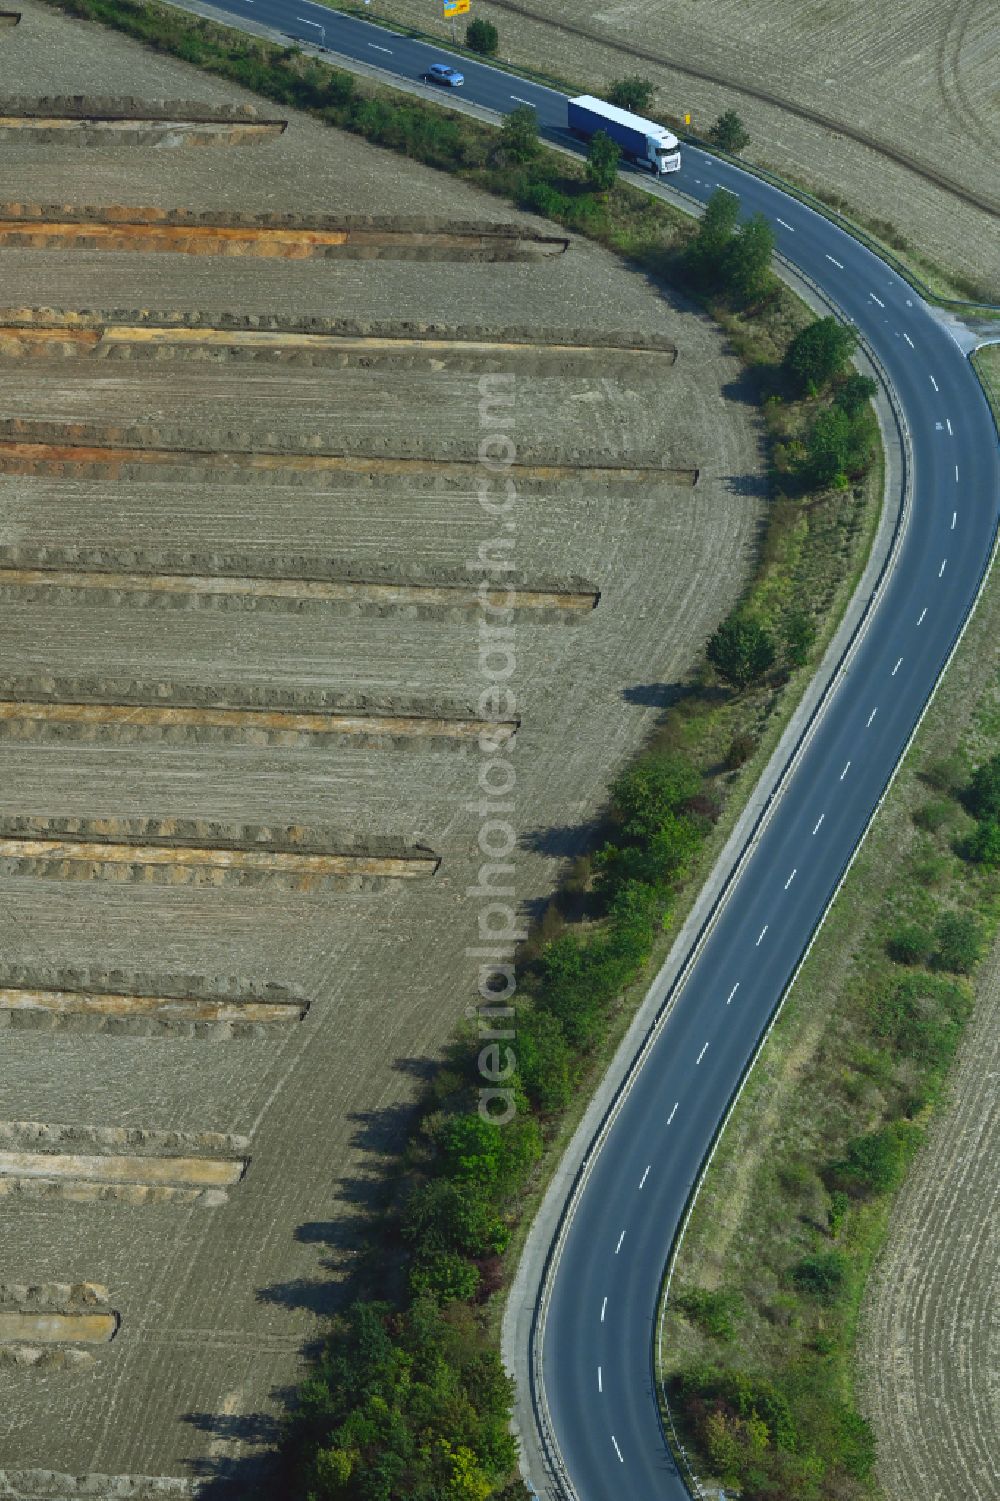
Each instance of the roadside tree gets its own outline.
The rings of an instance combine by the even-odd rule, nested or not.
[[[490,22],[480,19],[475,19],[469,23],[466,29],[466,44],[470,50],[486,56],[494,56],[498,50],[499,40],[497,28]]]
[[[750,137],[740,116],[734,110],[726,110],[716,121],[709,130],[708,137],[711,143],[731,154],[738,154],[750,143]]]
[[[616,180],[620,159],[620,148],[604,131],[598,131],[591,139],[588,150],[586,169],[587,180],[596,192],[608,192]]]
[[[619,108],[640,114],[648,110],[654,96],[654,86],[651,81],[639,75],[633,75],[612,81],[607,94],[609,102]]]
[[[856,337],[853,329],[830,315],[808,325],[793,338],[785,355],[784,366],[793,383],[801,390],[815,395],[845,370],[850,357],[856,346]]]
[[[759,620],[735,610],[718,628],[708,643],[707,653],[710,663],[721,678],[739,691],[760,680],[774,663],[776,655],[775,643],[770,632]]]
[[[539,148],[538,119],[535,110],[529,105],[520,105],[506,117],[500,131],[500,139],[503,153],[506,158],[517,163],[525,163],[531,160],[538,154]]]

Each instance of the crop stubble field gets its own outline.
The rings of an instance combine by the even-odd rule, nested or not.
[[[994,1439],[1000,1392],[1000,1281],[994,1234],[1000,1204],[996,1168],[1000,1131],[996,1084],[1000,1073],[1000,945],[978,976],[976,1009],[952,1076],[948,1107],[942,1111],[893,1209],[887,1245],[869,1285],[861,1322],[860,1383],[865,1407],[879,1437],[879,1479],[892,1501],[920,1494],[930,1501],[945,1501],[956,1495],[988,1501],[1000,1485]]]
[[[327,1311],[378,1156],[398,1138],[418,1061],[435,1055],[474,996],[478,904],[465,894],[478,875],[475,752],[467,730],[483,687],[475,612],[455,596],[494,525],[478,506],[475,467],[480,372],[511,371],[522,482],[515,539],[518,585],[558,596],[516,613],[517,892],[525,907],[544,896],[615,771],[653,725],[661,688],[681,678],[747,578],[761,516],[761,444],[753,409],[724,393],[740,372],[716,331],[600,250],[574,241],[564,253],[527,260],[289,260],[82,248],[0,247],[5,331],[29,309],[96,310],[101,326],[253,314],[277,330],[344,324],[391,347],[303,354],[245,349],[223,335],[206,351],[129,337],[109,349],[0,336],[0,750],[0,1020],[3,1024],[6,1327],[15,1331],[77,1329],[62,1304],[26,1301],[23,1288],[99,1284],[120,1322],[110,1340],[29,1361],[26,1340],[10,1340],[0,1379],[7,1424],[0,1469],[87,1474],[209,1476],[273,1436],[273,1420]],[[486,225],[510,222],[498,202],[295,116],[280,139],[165,147],[78,138],[0,141],[4,202],[300,216],[387,214]],[[2,45],[21,95],[117,94],[238,106],[249,98],[173,61],[29,3]],[[286,853],[389,860],[380,877],[338,881],[267,873]],[[401,598],[272,598],[260,580],[384,582],[412,591]],[[415,323],[452,341],[444,354],[398,346]],[[107,447],[173,449],[169,463],[110,462]],[[532,327],[544,349],[464,353]],[[25,835],[61,846],[45,865],[11,851]],[[36,424],[30,454],[9,448],[15,424]],[[566,593],[600,592],[598,607],[569,608]],[[697,486],[671,480],[672,469],[700,470]],[[137,594],[121,577],[161,581]],[[355,716],[335,733],[322,716]],[[529,236],[551,227],[519,217]]]
[[[522,65],[538,67],[597,91],[624,74],[642,73],[658,86],[654,106],[679,119],[688,111],[701,135],[724,108],[736,108],[753,137],[745,156],[843,198],[870,222],[889,222],[931,260],[980,283],[994,300],[1000,300],[996,165],[1000,149],[1000,101],[995,62],[1000,43],[1000,8],[990,0],[963,0],[946,7],[915,0],[902,8],[890,0],[744,0],[644,0],[594,7],[581,0],[559,0],[541,15],[484,0],[477,12],[500,30],[500,55]],[[992,204],[992,212],[973,207],[882,154],[831,129],[739,91],[739,84],[820,115],[922,164]],[[379,0],[382,15],[447,36],[447,25],[421,0]],[[732,87],[705,81],[682,71],[686,66],[726,80]]]

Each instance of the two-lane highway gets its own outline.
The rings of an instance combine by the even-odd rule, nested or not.
[[[1000,469],[994,425],[978,382],[952,336],[901,277],[823,216],[749,174],[687,146],[681,171],[668,181],[701,202],[719,185],[739,193],[744,213],[763,212],[774,226],[781,254],[822,290],[858,329],[893,387],[910,446],[910,510],[893,568],[843,673],[828,700],[665,1021],[633,1070],[612,1120],[592,1150],[558,1242],[536,1349],[553,1436],[566,1479],[533,1474],[539,1495],[574,1495],[583,1501],[684,1501],[688,1494],[661,1431],[653,1377],[657,1306],[663,1271],[689,1195],[721,1122],[909,740],[973,606],[994,546],[1000,507]],[[452,62],[465,74],[464,98],[502,114],[525,102],[535,107],[543,134],[567,145],[565,99],[556,92],[334,12],[309,0],[213,0],[217,8],[415,82],[435,60]],[[633,180],[658,190],[642,173]]]

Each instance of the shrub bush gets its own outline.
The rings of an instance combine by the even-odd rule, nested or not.
[[[906,923],[897,927],[893,932],[888,942],[887,947],[890,957],[897,963],[910,966],[924,964],[929,960],[933,945],[931,936],[926,928],[916,923]]]
[[[490,22],[482,19],[475,19],[466,26],[466,44],[469,49],[485,56],[492,56],[496,54],[499,46],[499,37],[497,27]]]
[[[936,967],[956,974],[969,974],[980,958],[981,948],[981,935],[978,923],[973,917],[964,914],[950,913],[942,916],[937,925],[935,934],[936,942],[933,960]]]
[[[632,75],[613,81],[608,90],[608,101],[615,106],[641,115],[650,108],[654,94],[654,84],[646,78],[638,75]]]
[[[842,1290],[846,1280],[848,1264],[843,1254],[836,1251],[816,1252],[800,1260],[791,1270],[792,1281],[802,1290],[815,1297],[832,1298]]]

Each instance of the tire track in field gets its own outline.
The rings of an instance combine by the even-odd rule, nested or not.
[[[988,155],[995,158],[998,150],[998,137],[996,132],[991,132],[986,119],[969,96],[962,77],[961,62],[970,24],[977,15],[976,6],[977,0],[962,0],[952,12],[937,51],[936,66],[939,88],[943,105],[964,133],[973,135],[986,149]]]

